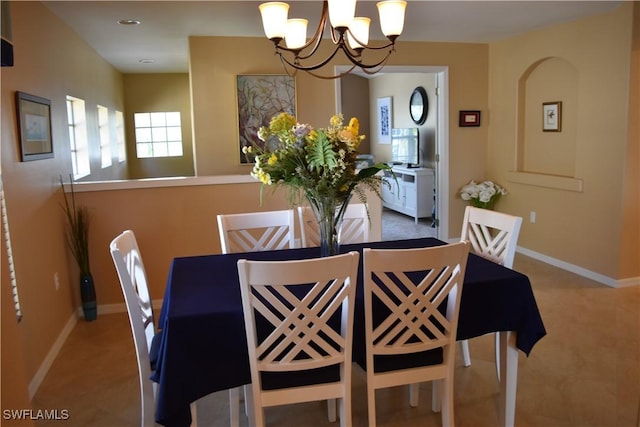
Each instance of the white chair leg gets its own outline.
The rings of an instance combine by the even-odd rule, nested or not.
[[[410,406],[412,407],[416,407],[418,406],[419,394],[419,383],[409,384],[410,398]]]
[[[250,386],[248,385],[244,385],[243,387],[244,401],[245,415],[248,417],[251,409],[249,402],[249,400],[247,397],[248,393],[251,393]]]
[[[230,421],[230,427],[239,427],[239,410],[240,388],[238,387],[229,389],[229,399]]]
[[[328,415],[328,419],[331,423],[335,422],[337,418],[336,407],[336,399],[328,399],[327,402]]]
[[[371,386],[368,382],[367,387],[367,391],[368,413],[368,427],[376,427],[376,420],[375,397],[375,390],[372,385]]]
[[[252,384],[248,384],[244,386],[245,396],[245,401],[248,406],[248,425],[253,426],[264,425],[264,411],[260,408],[256,408],[254,403],[253,386]]]
[[[196,402],[192,402],[190,405],[191,418],[192,420],[190,426],[193,427],[197,427],[198,422],[197,421],[197,409]]]
[[[495,365],[497,378],[497,382],[500,383],[501,379],[500,374],[500,337],[499,333],[494,333],[495,339]]]
[[[453,395],[453,380],[452,375],[440,381],[443,389],[440,395],[442,399],[442,426],[454,426]]]
[[[471,365],[469,350],[468,340],[462,340],[460,341],[459,341],[462,353],[463,361],[465,367],[467,367]]]
[[[432,411],[437,413],[441,411],[442,396],[441,395],[441,384],[442,380],[432,380]]]

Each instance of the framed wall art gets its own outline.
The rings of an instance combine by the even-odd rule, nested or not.
[[[459,127],[480,127],[480,110],[464,110],[459,112]]]
[[[392,97],[382,97],[377,100],[378,139],[378,143],[383,144],[391,144],[392,114]]]
[[[560,132],[562,123],[562,102],[558,101],[553,102],[547,102],[543,103],[543,132]]]
[[[260,145],[264,143],[258,139],[257,133],[260,127],[269,125],[270,120],[281,112],[285,112],[295,116],[296,112],[295,83],[295,78],[287,75],[237,75],[237,92],[239,136],[239,159],[241,164],[253,164],[253,159],[242,154],[242,147]]]
[[[16,109],[22,162],[50,158],[54,157],[51,126],[51,101],[47,99],[21,92],[16,92]]]

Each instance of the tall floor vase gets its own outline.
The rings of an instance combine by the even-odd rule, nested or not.
[[[96,320],[97,316],[97,305],[95,288],[93,279],[91,274],[86,275],[82,274],[80,277],[80,289],[81,299],[84,316],[86,321],[92,321]]]
[[[342,224],[346,208],[350,200],[351,195],[342,200],[330,196],[313,194],[308,192],[305,194],[318,223],[320,239],[320,256],[323,257],[340,254],[340,236]]]

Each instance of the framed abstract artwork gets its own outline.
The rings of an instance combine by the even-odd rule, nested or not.
[[[16,108],[20,143],[22,162],[49,158],[54,158],[51,127],[51,101],[47,99],[21,92],[16,92]]]
[[[288,113],[295,116],[296,112],[295,78],[287,75],[237,75],[237,100],[239,135],[238,155],[241,164],[253,164],[253,158],[246,156],[242,151],[243,147],[260,145],[265,144],[256,136],[261,126],[268,126],[271,119],[282,112]]]
[[[383,144],[391,144],[392,114],[392,97],[383,97],[378,99],[377,102],[378,138],[378,143]]]

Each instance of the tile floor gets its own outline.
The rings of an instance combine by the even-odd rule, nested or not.
[[[514,268],[529,276],[548,334],[534,348],[529,358],[520,353],[516,415],[516,425],[534,427],[639,427],[640,387],[640,287],[613,289],[517,253]],[[126,313],[102,315],[94,322],[79,322],[66,342],[33,400],[34,409],[68,409],[71,417],[68,421],[38,422],[37,426],[139,427],[139,397],[134,349]],[[495,376],[492,335],[470,340],[472,366],[464,368],[458,355],[455,377],[455,419],[458,426],[496,426],[498,422],[498,387]],[[430,386],[421,386],[420,406],[409,408],[407,387],[401,387],[377,392],[377,422],[380,427],[419,426],[441,426],[440,415],[430,412]],[[320,402],[267,410],[267,423],[271,426],[296,427],[334,425],[327,421],[324,403]],[[219,391],[198,401],[199,426],[228,426],[227,394]],[[363,427],[367,425],[364,375],[354,368],[353,425]],[[247,417],[241,416],[242,427],[247,425]]]

